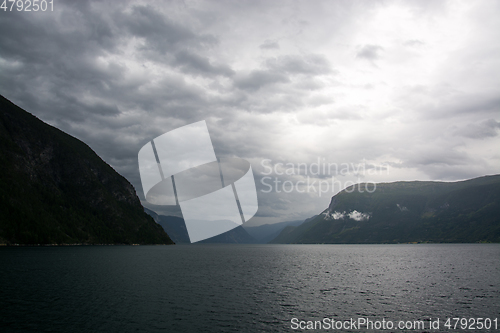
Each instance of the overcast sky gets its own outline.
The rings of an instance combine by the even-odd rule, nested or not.
[[[241,157],[251,162],[258,190],[259,212],[251,223],[255,224],[304,219],[320,212],[327,207],[332,195],[351,182],[413,180],[460,180],[500,172],[500,1],[494,1],[103,1],[54,1],[54,12],[0,12],[0,94],[45,121],[82,140],[134,185],[140,198],[144,200],[138,169],[137,153],[144,144],[167,131],[205,119],[218,157]],[[332,176],[336,186],[331,188]]]

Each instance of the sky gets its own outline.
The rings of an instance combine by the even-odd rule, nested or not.
[[[206,121],[217,158],[240,157],[252,163],[260,209],[249,225],[305,219],[323,211],[337,192],[357,182],[375,183],[408,180],[453,181],[500,173],[500,1],[95,1],[54,1],[52,12],[0,11],[0,94],[44,121],[85,142],[105,161],[132,183],[145,206],[164,214],[179,214],[175,209],[151,205],[145,202],[138,167],[138,152],[147,142],[168,131],[202,120]]]

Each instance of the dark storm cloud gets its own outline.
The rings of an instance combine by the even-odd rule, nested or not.
[[[118,26],[126,29],[131,35],[144,38],[145,44],[140,48],[144,51],[149,51],[163,55],[181,49],[185,47],[200,48],[217,44],[218,40],[215,36],[208,34],[197,34],[187,27],[175,22],[168,17],[161,14],[151,6],[133,6],[130,13],[124,12],[120,12],[116,14],[116,19]]]
[[[380,52],[384,49],[380,46],[376,45],[366,45],[359,47],[359,48],[356,54],[357,59],[358,58],[363,58],[369,60],[377,60],[380,56]]]
[[[494,137],[498,135],[498,129],[500,129],[500,123],[493,119],[489,119],[482,122],[469,124],[463,127],[456,130],[455,133],[457,135],[475,139],[482,139],[490,137]]]
[[[323,55],[309,54],[304,55],[290,55],[268,58],[263,61],[260,69],[254,70],[247,73],[241,73],[237,74],[234,81],[237,88],[253,92],[265,87],[280,84],[285,84],[292,83],[297,75],[306,75],[305,81],[310,83],[309,86],[303,86],[304,82],[299,79],[299,83],[296,87],[302,86],[303,90],[310,90],[313,86],[310,79],[316,76],[331,74],[333,71],[327,59]],[[316,83],[317,88],[321,87]]]
[[[120,79],[124,69],[117,65],[98,66],[95,58],[112,51],[117,46],[112,29],[103,16],[91,10],[85,5],[64,7],[62,3],[59,16],[51,18],[37,17],[35,13],[30,14],[13,12],[4,14],[0,23],[0,29],[10,33],[0,35],[0,46],[3,58],[18,65],[10,70],[10,81],[16,77],[14,86],[5,79],[0,84],[3,92],[21,101],[24,107],[35,110],[46,119],[66,118],[81,119],[85,118],[87,112],[94,113],[117,114],[117,108],[108,102],[83,102],[77,97],[82,90],[96,92],[102,89],[105,83]]]
[[[211,60],[199,52],[216,46],[219,42],[216,36],[210,34],[196,33],[190,27],[177,22],[167,16],[160,13],[151,6],[134,6],[130,12],[120,12],[115,15],[116,23],[118,27],[123,29],[129,33],[130,37],[142,39],[137,47],[137,51],[142,55],[143,59],[157,62],[163,64],[168,63],[175,67],[179,67],[184,73],[208,76],[215,75],[231,76],[235,73],[230,67],[224,64],[213,64]]]
[[[236,76],[235,80],[235,84],[238,88],[252,91],[257,90],[265,86],[280,83],[285,83],[290,81],[288,77],[285,74],[270,70],[254,70],[247,74]]]
[[[443,116],[447,114],[469,114],[488,113],[499,114],[500,110],[500,98],[497,96],[480,96],[461,96],[460,100],[454,103],[449,103],[449,108],[445,107],[441,113]]]
[[[175,54],[175,59],[172,63],[181,67],[183,71],[194,74],[208,75],[209,76],[214,75],[231,76],[235,73],[229,66],[220,64],[216,65],[211,64],[209,59],[183,49]]]
[[[259,46],[262,49],[279,49],[280,47],[278,42],[274,41],[271,41],[267,40]]]
[[[128,70],[125,65],[118,63],[99,63],[99,57],[118,52],[115,48],[122,45],[125,38],[141,38],[144,42],[137,46],[138,51],[145,56],[144,60],[167,61],[187,72],[209,74],[232,75],[233,71],[226,65],[214,65],[205,57],[193,53],[188,49],[197,49],[216,44],[216,38],[206,34],[197,35],[188,28],[171,21],[148,6],[134,6],[130,13],[118,12],[110,13],[106,16],[88,4],[75,5],[71,3],[65,6],[61,5],[61,14],[55,19],[45,19],[31,20],[28,16],[13,12],[0,21],[0,28],[10,34],[1,34],[0,41],[3,57],[20,64],[15,68],[6,69],[21,79],[17,82],[23,86],[11,87],[2,87],[7,91],[17,88],[13,95],[39,95],[31,100],[40,101],[40,97],[52,97],[42,102],[52,104],[38,111],[43,114],[46,108],[51,110],[47,118],[54,118],[54,110],[62,114],[70,105],[73,119],[86,117],[86,112],[98,111],[100,103],[83,101],[83,95],[88,94],[95,96],[106,94],[106,99],[117,94],[121,98],[131,95],[123,93],[127,90],[136,95],[142,95],[136,90],[140,81],[128,86],[123,74]],[[175,100],[198,100],[199,92],[192,94],[184,82],[177,82],[174,86],[159,82],[159,86],[164,89],[161,94],[163,102],[168,97],[170,105],[175,104]],[[117,107],[101,104],[102,114],[116,114]],[[141,104],[146,107],[150,106],[147,96]],[[24,106],[40,107],[41,103]],[[158,96],[149,96],[153,101]],[[122,35],[125,30],[130,36]],[[23,98],[25,102],[31,98]]]
[[[0,22],[0,28],[10,33],[1,34],[2,56],[21,60],[44,64],[45,63],[52,64],[56,59],[60,61],[67,57],[75,57],[79,59],[88,55],[97,55],[112,49],[116,44],[113,31],[105,18],[100,14],[91,10],[88,6],[70,7],[61,7],[60,16],[53,18],[37,17],[35,13],[28,14],[16,11],[5,13]],[[53,69],[58,69],[54,65]]]

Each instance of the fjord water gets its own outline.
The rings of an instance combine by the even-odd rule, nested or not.
[[[213,245],[131,246],[8,247],[0,249],[0,286],[0,327],[3,332],[268,332],[291,331],[291,319],[308,320],[321,320],[326,317],[337,320],[364,317],[374,320],[428,320],[432,318],[465,317],[500,318],[500,244],[343,245]]]

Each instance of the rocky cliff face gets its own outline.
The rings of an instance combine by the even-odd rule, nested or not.
[[[95,154],[85,143],[43,122],[0,96],[0,243],[39,244],[83,243],[106,244],[155,243],[168,244],[172,242],[160,226],[155,223],[152,218],[145,213],[132,185]]]

